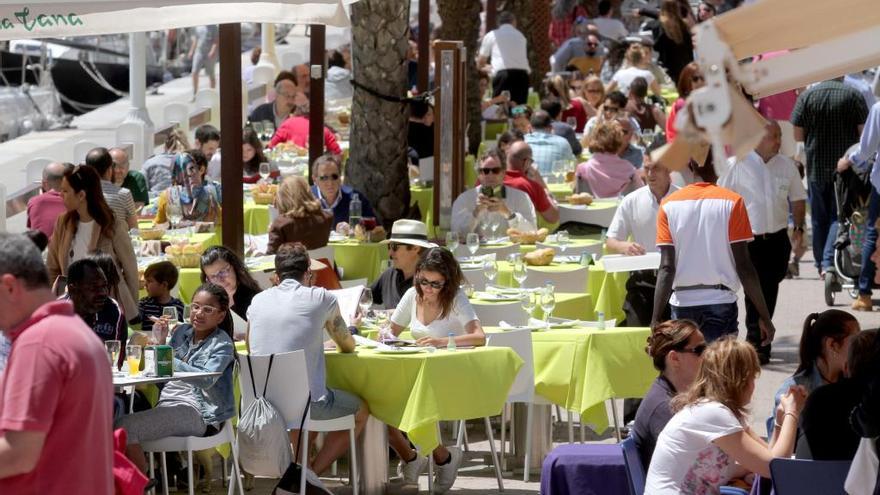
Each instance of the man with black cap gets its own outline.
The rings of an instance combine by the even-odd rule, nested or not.
[[[384,271],[372,285],[373,303],[377,306],[392,309],[396,307],[405,292],[412,287],[413,279],[418,261],[425,250],[437,246],[428,241],[427,226],[421,221],[403,219],[395,221],[393,225],[390,238],[381,242],[388,245],[392,266]]]

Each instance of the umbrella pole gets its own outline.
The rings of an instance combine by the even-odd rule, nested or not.
[[[324,112],[325,94],[324,87],[325,81],[326,61],[325,45],[326,29],[325,25],[313,24],[310,28],[310,87],[309,142],[309,167],[324,153],[325,146],[324,139]],[[313,183],[313,177],[309,173],[309,182]]]
[[[222,202],[222,240],[224,245],[243,258],[244,252],[242,163],[242,103],[241,58],[240,23],[220,24],[219,29],[220,96],[221,156],[221,181],[223,185]]]

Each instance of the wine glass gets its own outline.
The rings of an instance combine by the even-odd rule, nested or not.
[[[654,140],[655,136],[653,129],[648,129],[646,130],[642,130],[640,134],[642,142],[645,147],[650,147]]]
[[[564,255],[568,244],[570,240],[570,236],[568,230],[562,230],[557,232],[556,237],[557,244],[559,245],[560,253],[562,255]]]
[[[181,222],[183,218],[183,209],[181,203],[181,193],[180,186],[173,186],[168,189],[166,208],[166,215],[170,223],[171,228],[173,228]]]
[[[360,310],[360,314],[365,320],[369,311],[373,304],[373,297],[372,292],[370,288],[364,288],[358,303]]]
[[[178,312],[176,307],[172,306],[163,307],[162,314],[162,318],[167,318],[168,322],[169,328],[180,323],[179,316]]]
[[[498,273],[498,269],[496,261],[492,259],[489,259],[484,262],[483,267],[483,274],[489,281],[487,288],[493,285]]]
[[[105,346],[110,362],[111,367],[115,373],[118,369],[118,359],[121,348],[121,342],[118,340],[109,340],[104,342]]]
[[[270,164],[267,162],[263,162],[259,164],[259,174],[263,182],[267,182],[271,172]]]
[[[512,274],[513,278],[515,279],[517,283],[519,288],[522,288],[524,281],[527,279],[528,275],[525,265],[522,259],[518,259],[513,263]]]
[[[184,306],[183,315],[183,322],[186,323],[191,323],[191,315],[192,309],[190,305],[186,305]]]
[[[139,372],[142,355],[142,347],[139,345],[128,345],[126,348],[126,359],[129,369],[129,376],[136,376]]]
[[[529,317],[531,317],[536,307],[536,293],[529,291],[525,291],[520,297],[520,302],[523,309]]]
[[[269,141],[274,135],[275,131],[275,127],[274,122],[270,121],[264,121],[263,124],[264,130],[264,134],[266,137],[265,141]]]
[[[544,314],[544,318],[545,326],[549,329],[549,323],[552,312],[555,309],[556,303],[554,291],[545,289],[540,296],[540,305],[542,310]]]
[[[447,232],[445,238],[446,242],[446,246],[449,251],[454,254],[460,242],[458,232]]]
[[[459,287],[463,291],[467,298],[471,298],[473,296],[475,289],[473,285],[466,281]]]
[[[468,233],[466,237],[466,246],[472,257],[475,255],[479,248],[479,235],[476,233]]]
[[[498,239],[497,234],[498,229],[500,228],[502,219],[500,215],[496,214],[492,214],[490,218],[489,223],[489,229],[491,233],[492,240],[495,241]]]
[[[566,118],[566,123],[575,130],[577,127],[577,121],[576,117],[572,116],[570,116]]]
[[[554,181],[557,183],[563,183],[566,170],[568,164],[568,160],[554,160],[552,167],[552,173],[554,177]]]

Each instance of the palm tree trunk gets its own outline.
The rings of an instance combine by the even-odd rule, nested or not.
[[[388,230],[395,220],[405,217],[409,210],[410,198],[407,163],[407,133],[409,109],[406,103],[384,100],[360,86],[389,97],[402,98],[407,94],[406,54],[408,46],[410,0],[361,0],[352,5],[352,53],[353,81],[357,82],[353,95],[350,158],[346,170],[346,182],[365,194],[373,206],[382,225]]]
[[[480,2],[474,1],[450,0],[438,0],[438,12],[442,20],[442,24],[440,28],[440,39],[453,41],[462,40],[467,51],[467,74],[466,113],[468,132],[469,153],[476,154],[481,140],[481,113],[479,87],[479,75],[476,63],[480,25],[480,17],[481,7]]]

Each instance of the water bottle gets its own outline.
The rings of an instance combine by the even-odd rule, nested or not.
[[[453,333],[449,333],[448,336],[447,350],[450,351],[455,351],[456,349],[455,334]]]
[[[597,329],[600,330],[604,330],[605,328],[605,317],[604,312],[598,312],[597,315]]]
[[[353,193],[349,208],[349,223],[353,233],[356,226],[361,223],[362,213],[362,204],[357,193]]]

